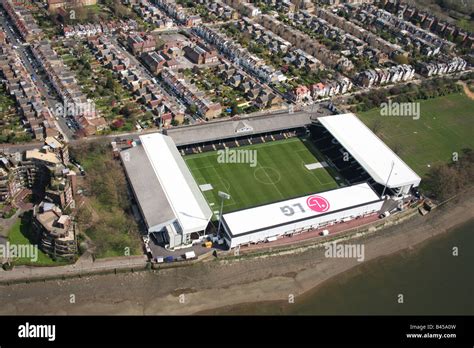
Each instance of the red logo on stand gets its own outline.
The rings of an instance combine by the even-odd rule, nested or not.
[[[308,207],[314,211],[319,212],[325,212],[329,210],[330,206],[329,202],[324,197],[316,195],[313,195],[308,198],[306,204],[307,202]]]

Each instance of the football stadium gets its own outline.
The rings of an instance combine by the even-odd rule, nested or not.
[[[311,145],[310,141],[296,137],[291,137],[287,139],[271,141],[234,148],[233,153],[237,156],[244,153],[239,151],[254,151],[256,162],[255,166],[244,160],[233,163],[232,158],[219,164],[218,157],[223,152],[215,151],[207,152],[185,156],[185,161],[198,185],[208,184],[210,189],[202,192],[211,207],[219,207],[220,199],[217,194],[220,190],[228,193],[232,197],[224,202],[224,209],[225,213],[250,207],[324,191],[336,188],[343,184],[330,174],[331,169],[315,151],[307,147]],[[317,168],[307,169],[318,163],[324,163]]]
[[[292,114],[278,114],[242,119],[211,122],[200,125],[171,128],[164,132],[142,135],[135,146],[121,152],[122,161],[136,201],[149,233],[165,247],[172,250],[193,245],[212,235],[224,241],[229,248],[256,243],[272,241],[278,238],[330,226],[396,209],[404,200],[409,199],[420,182],[420,177],[411,169],[352,113],[314,118],[306,111]]]

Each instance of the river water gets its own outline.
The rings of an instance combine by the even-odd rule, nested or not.
[[[441,236],[435,237],[412,250],[408,250],[389,256],[370,261],[331,279],[305,294],[295,298],[293,305],[286,302],[252,303],[214,310],[214,314],[259,314],[263,315],[280,314],[325,315],[443,315],[460,315],[465,314],[474,315],[474,219]]]

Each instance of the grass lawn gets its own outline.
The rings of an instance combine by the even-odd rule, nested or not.
[[[429,171],[428,165],[432,166],[436,164],[451,161],[454,152],[460,153],[460,149],[468,147],[474,148],[474,138],[471,133],[474,128],[474,101],[470,99],[463,93],[457,93],[446,96],[420,101],[420,117],[417,121],[409,117],[396,117],[380,116],[379,108],[358,114],[362,121],[370,127],[376,119],[380,119],[382,124],[379,135],[386,144],[399,154],[399,156],[422,177]]]
[[[332,189],[338,187],[337,183],[325,168],[309,170],[304,165],[322,161],[316,157],[300,138],[292,138],[290,139],[241,147],[234,149],[256,150],[256,166],[252,167],[247,163],[218,163],[218,151],[186,156],[184,158],[198,185],[211,184],[213,189],[203,193],[213,211],[219,210],[220,201],[216,192],[225,191],[231,195],[231,199],[224,202],[224,212],[228,212],[259,205]]]
[[[31,234],[32,233],[31,222],[31,217],[25,216],[24,218],[18,218],[17,220],[10,230],[8,236],[8,240],[10,244],[21,245],[37,245],[36,243],[32,243],[33,237]],[[55,261],[51,259],[48,255],[39,249],[38,250],[38,257],[36,262],[34,262],[29,258],[17,258],[12,262],[16,265],[45,266],[57,266],[67,264],[67,262],[63,260],[59,260]],[[29,213],[24,213],[26,215]]]

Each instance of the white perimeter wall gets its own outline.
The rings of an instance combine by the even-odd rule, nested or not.
[[[294,223],[291,223],[239,236],[235,236],[229,241],[230,232],[225,238],[227,243],[231,248],[233,248],[243,244],[262,242],[270,237],[283,235],[306,230],[318,228],[319,225],[328,223],[329,222],[338,222],[345,218],[361,216],[380,211],[384,201],[379,201],[365,205],[326,215],[313,217],[314,218]]]

